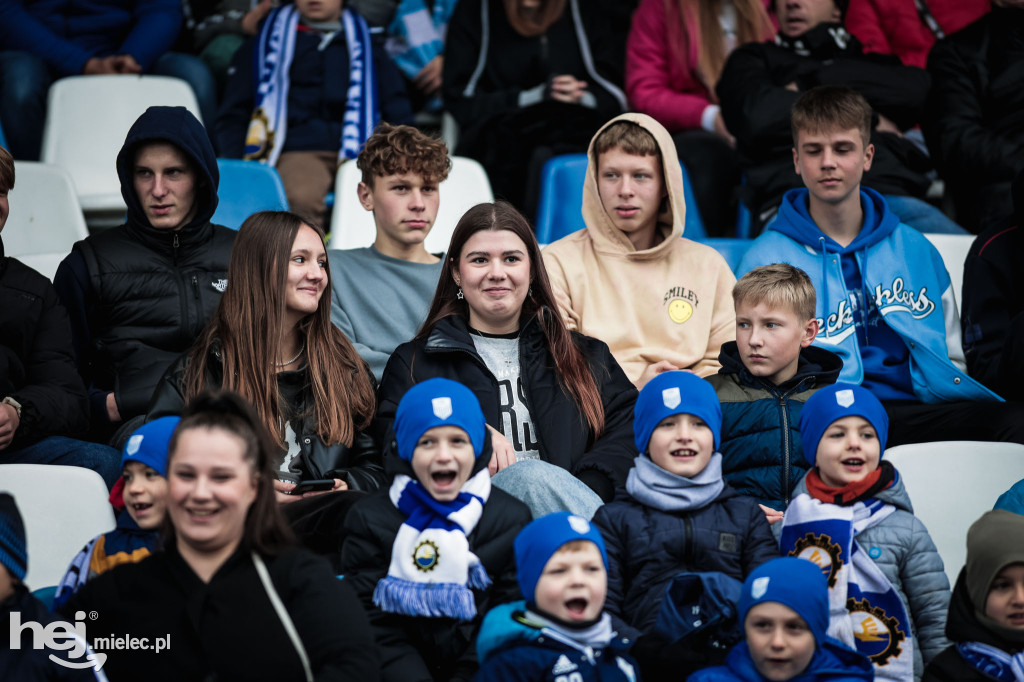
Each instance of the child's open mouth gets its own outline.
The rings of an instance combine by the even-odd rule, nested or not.
[[[431,475],[432,480],[439,485],[450,485],[456,478],[456,471],[445,471],[443,472],[433,472]]]
[[[678,450],[674,450],[670,453],[672,457],[681,458],[691,458],[697,456],[698,453],[696,451],[688,449],[682,449]]]
[[[859,467],[864,465],[865,461],[864,459],[856,458],[843,459],[841,463],[845,466],[850,467]]]
[[[588,601],[583,598],[574,598],[565,602],[565,608],[570,616],[578,618],[583,616],[588,605]]]

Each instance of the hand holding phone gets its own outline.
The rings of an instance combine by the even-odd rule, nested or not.
[[[335,479],[317,479],[313,480],[300,481],[289,493],[294,496],[300,496],[306,493],[321,491],[328,491],[333,489],[335,485]]]

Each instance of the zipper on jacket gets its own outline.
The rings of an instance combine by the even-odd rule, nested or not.
[[[180,245],[179,240],[179,236],[176,231],[173,236],[173,241],[172,245],[173,251],[173,261],[176,267],[178,263],[178,250]]]
[[[545,65],[548,64],[549,58],[549,50],[548,37],[546,34],[542,34],[539,38],[541,57],[542,61]]]
[[[201,298],[197,274],[192,274],[191,281],[195,298],[198,302]]]
[[[789,484],[790,478],[791,457],[790,428],[787,406],[787,395],[782,395],[779,400],[779,404],[781,412],[783,432],[783,465],[781,474],[782,478],[782,489],[784,501],[784,506],[788,507],[790,501],[789,496],[790,488]]]
[[[692,519],[688,513],[683,518],[686,535],[684,555],[684,565],[687,570],[692,570],[693,560],[693,549],[694,543]]]

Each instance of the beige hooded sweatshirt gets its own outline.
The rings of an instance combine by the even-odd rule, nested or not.
[[[568,328],[605,341],[628,377],[636,384],[647,367],[665,359],[682,369],[690,369],[702,376],[714,374],[719,368],[718,356],[722,343],[735,339],[735,312],[731,293],[736,279],[723,257],[711,247],[683,238],[685,207],[682,175],[674,143],[665,128],[648,115],[629,113],[614,118],[601,130],[622,119],[636,123],[653,135],[661,151],[663,174],[668,186],[668,207],[659,216],[658,228],[664,239],[652,248],[637,251],[625,233],[616,228],[603,207],[598,189],[594,140],[591,140],[582,211],[586,227],[551,244],[542,252],[546,268]]]

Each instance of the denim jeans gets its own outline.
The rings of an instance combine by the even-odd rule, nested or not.
[[[46,105],[49,88],[55,78],[44,60],[28,52],[16,51],[0,51],[0,124],[10,145],[8,149],[17,160],[39,161],[46,114]],[[181,78],[190,84],[198,101],[204,125],[211,130],[217,109],[217,97],[214,79],[206,65],[196,56],[169,52],[161,56],[150,70],[152,74]]]
[[[101,475],[108,488],[112,487],[121,473],[120,462],[121,456],[119,451],[109,446],[60,436],[51,436],[31,445],[15,450],[0,450],[0,463],[51,464],[82,467],[94,470]]]
[[[491,478],[492,484],[524,502],[530,509],[534,518],[558,511],[568,511],[590,520],[603,502],[596,493],[565,469],[539,460],[522,460],[500,471]]]
[[[893,213],[905,224],[923,233],[954,234],[969,234],[969,232],[948,218],[942,211],[923,200],[912,197],[895,195],[883,195],[886,202]]]

